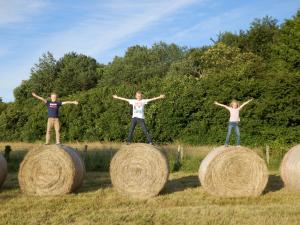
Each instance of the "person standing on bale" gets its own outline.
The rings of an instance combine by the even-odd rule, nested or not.
[[[59,114],[59,110],[60,106],[67,104],[73,104],[78,105],[78,101],[68,101],[60,102],[62,101],[57,101],[57,94],[55,93],[51,93],[50,100],[46,100],[46,99],[37,95],[36,93],[32,92],[32,96],[35,98],[40,100],[45,103],[48,109],[48,118],[46,136],[46,145],[49,145],[50,141],[50,137],[52,128],[54,127],[56,135],[56,144],[60,144],[60,131]]]
[[[230,106],[218,103],[219,102],[215,101],[214,104],[225,108],[230,111],[230,117],[229,121],[228,130],[226,138],[225,144],[226,148],[229,144],[230,137],[232,128],[236,129],[235,130],[237,142],[237,146],[240,146],[240,133],[238,123],[239,125],[240,120],[239,113],[242,108],[253,100],[254,99],[251,99],[247,101],[240,105],[238,101],[234,100],[231,102]]]
[[[133,133],[138,122],[141,126],[149,144],[152,144],[152,140],[146,127],[144,119],[144,106],[150,102],[156,100],[165,98],[165,95],[160,95],[160,96],[149,99],[142,99],[142,93],[141,91],[137,91],[135,95],[135,99],[128,99],[120,97],[114,94],[112,98],[121,100],[126,101],[131,105],[133,106],[133,112],[132,117],[131,124],[128,135],[127,144],[131,144]]]

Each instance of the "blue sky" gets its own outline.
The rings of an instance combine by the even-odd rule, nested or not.
[[[87,1],[71,0],[0,0],[0,94],[5,102],[14,100],[13,89],[19,85],[22,80],[29,78],[31,68],[42,54],[49,51],[57,58],[61,57],[66,53],[72,51],[89,55],[95,58],[102,63],[109,63],[115,55],[123,55],[128,47],[137,44],[150,46],[156,42],[163,41],[190,47],[197,47],[211,43],[210,38],[215,38],[219,32],[226,31],[237,32],[241,29],[247,29],[254,18],[261,18],[268,15],[278,19],[280,23],[294,15],[300,7],[300,0],[254,0],[250,1],[224,0],[130,0],[91,0]]]

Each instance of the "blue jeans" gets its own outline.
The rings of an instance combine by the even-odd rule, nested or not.
[[[144,119],[142,119],[134,117],[133,119],[132,117],[131,124],[128,135],[128,143],[131,143],[132,138],[135,127],[137,124],[138,123],[140,124],[144,133],[147,138],[148,143],[152,143],[152,140],[149,134],[145,124]]]
[[[240,145],[240,133],[238,125],[238,122],[229,122],[227,135],[226,138],[225,145],[228,145],[229,143],[231,132],[231,131],[234,127],[235,130],[236,138],[237,145]]]

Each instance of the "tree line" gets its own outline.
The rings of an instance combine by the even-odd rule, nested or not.
[[[124,56],[116,56],[109,64],[101,64],[91,57],[73,52],[65,54],[61,59],[55,59],[51,53],[45,53],[33,67],[29,79],[23,82],[14,90],[15,102],[9,103],[0,102],[0,141],[35,141],[44,139],[47,115],[45,106],[35,101],[31,96],[32,90],[47,98],[52,91],[57,92],[61,99],[76,99],[81,103],[76,107],[63,106],[61,110],[62,141],[125,141],[130,122],[131,108],[127,103],[113,101],[111,95],[115,94],[132,98],[137,90],[142,90],[145,98],[152,97],[162,93],[166,94],[166,99],[146,106],[146,122],[155,142],[165,143],[178,141],[193,144],[215,144],[224,142],[229,112],[216,108],[212,102],[217,101],[227,104],[233,99],[241,101],[254,98],[253,102],[241,113],[241,137],[243,144],[251,145],[300,143],[299,125],[300,115],[300,10],[291,18],[286,20],[280,25],[276,19],[267,16],[261,19],[255,19],[247,30],[242,30],[237,33],[227,32],[220,33],[212,45],[195,48],[189,48],[161,42],[149,47],[137,45],[128,48]],[[135,138],[139,140],[145,140],[142,131],[137,128]]]

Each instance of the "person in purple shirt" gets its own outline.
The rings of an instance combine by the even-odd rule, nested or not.
[[[35,93],[33,91],[32,96],[44,102],[47,107],[48,111],[48,118],[46,136],[46,145],[48,145],[50,143],[51,131],[53,127],[54,127],[56,135],[56,144],[60,144],[60,132],[59,113],[59,109],[62,105],[69,104],[73,104],[77,105],[78,103],[78,101],[66,101],[62,102],[57,100],[57,94],[55,93],[51,93],[50,100],[46,100],[45,98],[39,96]]]

